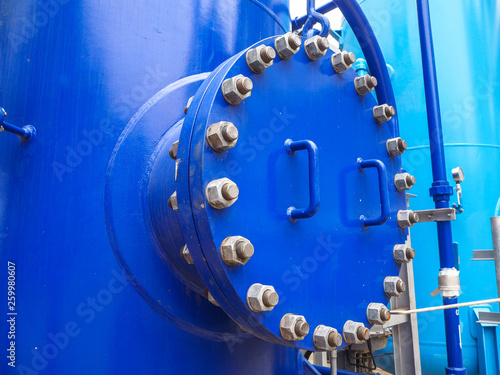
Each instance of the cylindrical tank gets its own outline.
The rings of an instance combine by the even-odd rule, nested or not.
[[[15,271],[15,303],[12,315],[15,337],[8,337],[5,322],[2,326],[2,348],[16,353],[8,373],[37,374],[98,374],[195,373],[286,374],[304,372],[297,350],[275,345],[253,338],[230,335],[226,341],[221,332],[235,330],[236,325],[207,301],[182,288],[174,276],[164,279],[157,275],[169,272],[159,255],[137,252],[137,257],[157,257],[155,265],[142,267],[152,284],[167,285],[178,299],[193,300],[186,310],[152,297],[140,281],[122,270],[112,250],[112,232],[106,224],[105,189],[106,171],[116,143],[128,123],[143,115],[139,111],[166,87],[176,95],[169,95],[161,115],[150,115],[147,121],[168,128],[181,118],[184,105],[206,75],[229,57],[261,39],[288,31],[290,24],[288,0],[258,0],[110,1],[33,0],[20,2],[8,0],[0,2],[0,105],[7,110],[9,122],[20,125],[33,124],[38,134],[27,142],[6,132],[1,135],[1,245],[0,250],[2,286],[7,285],[7,266]],[[212,319],[218,326],[204,330],[186,323],[183,317],[200,321]],[[7,309],[7,288],[2,287],[0,296]],[[144,221],[138,212],[122,217]],[[140,248],[140,240],[131,238],[130,243]],[[177,308],[178,317],[168,313]]]
[[[458,250],[462,292],[461,301],[471,301],[497,297],[494,262],[472,261],[474,249],[491,249],[490,217],[498,215],[500,207],[499,191],[500,177],[496,170],[500,157],[500,136],[498,124],[500,113],[500,97],[495,93],[500,81],[499,66],[500,9],[497,1],[480,2],[471,0],[451,1],[431,2],[432,23],[442,115],[446,157],[449,179],[453,183],[451,169],[460,165],[465,173],[462,202],[464,210],[453,224],[453,238]],[[428,191],[432,181],[417,15],[415,1],[380,1],[366,0],[361,3],[381,45],[386,60],[394,69],[393,82],[399,113],[401,135],[408,143],[409,147],[403,158],[403,167],[416,177],[417,183],[410,192],[418,197],[409,199],[411,210],[432,209],[434,205]],[[431,297],[430,293],[436,288],[439,263],[436,227],[432,224],[420,224],[411,229],[412,243],[417,253],[414,263],[417,307],[424,307],[441,304],[441,297]],[[419,332],[423,374],[441,374],[446,364],[446,351],[443,316],[441,312],[419,314]],[[469,307],[460,309],[462,340],[465,365],[469,374],[478,374],[478,361],[475,337],[476,326]],[[362,55],[350,28],[345,24],[341,43],[346,50],[355,52],[358,57]],[[458,196],[454,195],[451,202],[456,202]]]

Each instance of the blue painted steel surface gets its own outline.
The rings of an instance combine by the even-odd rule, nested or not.
[[[478,2],[470,0],[454,1],[448,0],[430,3],[438,82],[441,98],[443,133],[448,170],[447,177],[451,179],[451,168],[461,165],[465,172],[466,179],[462,186],[466,204],[465,211],[451,224],[460,254],[462,301],[469,301],[496,297],[495,269],[491,262],[471,262],[473,249],[487,249],[492,247],[489,217],[496,215],[500,209],[498,188],[500,177],[495,168],[500,162],[500,136],[498,122],[500,115],[500,96],[495,95],[500,83],[500,52],[498,40],[500,33],[499,3],[495,2]],[[395,68],[393,83],[399,107],[401,135],[408,142],[409,148],[403,156],[403,166],[416,177],[417,183],[410,192],[419,196],[410,200],[412,210],[429,209],[433,202],[428,196],[428,188],[433,183],[426,122],[425,102],[416,6],[414,1],[393,2],[365,0],[362,5],[379,40],[388,63]],[[412,230],[412,244],[417,253],[414,263],[416,282],[417,305],[421,307],[438,304],[438,299],[430,297],[429,293],[437,287],[437,271],[429,274],[429,269],[436,270],[440,268],[437,245],[437,235],[433,224],[417,224]],[[419,315],[419,332],[423,372],[430,375],[441,374],[446,365],[445,334],[441,311]],[[464,364],[470,374],[478,374],[477,344],[471,333],[475,329],[469,320],[462,317],[460,322]],[[360,49],[350,28],[346,27],[343,43],[346,49],[362,57]],[[446,264],[456,265],[450,258]]]
[[[169,260],[156,244],[143,211],[148,209],[144,182],[150,171],[148,163],[164,132],[181,124],[183,107],[206,75],[226,59],[260,39],[287,31],[290,24],[287,1],[185,1],[179,2],[107,1],[52,1],[1,1],[0,6],[0,102],[8,111],[13,123],[35,125],[39,134],[28,142],[22,142],[16,137],[0,136],[2,186],[0,265],[2,269],[0,299],[6,303],[7,260],[16,263],[16,369],[8,368],[4,356],[0,372],[16,374],[90,374],[199,373],[282,374],[303,373],[301,356],[298,351],[246,337],[223,313],[183,285],[196,282],[171,273]],[[2,329],[1,348],[8,348],[4,322]],[[124,275],[115,255],[128,273]],[[171,241],[181,243],[175,235]]]
[[[5,121],[5,118],[7,115],[6,111],[0,107],[0,125],[1,131],[6,131],[15,134],[19,136],[23,139],[26,140],[30,138],[36,134],[36,130],[32,125],[28,125],[21,127],[16,126]]]

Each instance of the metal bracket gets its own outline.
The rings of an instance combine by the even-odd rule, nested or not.
[[[456,220],[456,210],[453,208],[444,208],[440,209],[432,209],[428,210],[412,211],[418,214],[419,218],[419,223],[431,222],[444,221],[452,221]]]
[[[477,323],[482,324],[487,324],[500,325],[500,313],[496,312],[491,312],[477,311],[478,319]]]
[[[473,250],[473,256],[472,261],[488,261],[495,260],[494,257],[494,250]]]

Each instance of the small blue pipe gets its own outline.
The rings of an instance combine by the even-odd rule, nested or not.
[[[302,35],[308,38],[314,36],[317,32],[312,28],[316,23],[320,23],[322,28],[319,35],[323,37],[328,37],[330,30],[330,22],[328,18],[322,14],[317,12],[315,8],[315,0],[307,0],[307,10],[308,16],[303,28]]]
[[[399,128],[396,102],[387,66],[379,44],[369,23],[362,9],[356,0],[336,0],[336,4],[351,27],[355,35],[362,50],[369,67],[371,74],[377,78],[379,85],[375,88],[379,104],[387,104],[396,108],[396,115],[387,123],[394,138],[399,136]]]
[[[373,218],[369,218],[363,215],[360,216],[360,222],[363,227],[381,225],[385,223],[388,219],[390,215],[389,203],[388,182],[386,168],[383,162],[379,160],[374,159],[364,160],[360,158],[357,161],[358,166],[361,171],[365,168],[376,168],[378,173],[379,181],[379,189],[381,209],[381,213],[379,217]]]
[[[299,18],[297,17],[293,20],[292,21],[292,30],[295,31],[300,29],[306,22],[308,18],[308,14]],[[317,9],[316,10],[317,13],[324,14],[329,12],[337,8],[337,5],[333,2],[331,2],[324,5]]]
[[[30,125],[27,125],[23,127],[22,128],[9,123],[4,120],[6,113],[4,109],[0,107],[0,126],[6,131],[17,135],[26,140],[30,138],[36,134],[36,131],[34,127]]]
[[[453,193],[453,188],[448,184],[447,177],[442,129],[436,69],[433,45],[429,5],[428,0],[417,0],[417,8],[425,91],[427,115],[433,178],[433,182],[430,193],[434,200],[436,208],[449,208],[449,198]],[[458,309],[445,310],[445,327],[447,348],[448,366],[445,374],[466,374],[466,370],[463,365],[463,360],[460,333],[460,322]],[[437,222],[440,263],[441,268],[455,268],[451,226],[451,222]],[[457,297],[442,299],[445,305],[456,303]]]

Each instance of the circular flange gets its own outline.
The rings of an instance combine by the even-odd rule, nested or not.
[[[355,71],[349,70],[337,75],[330,63],[331,51],[318,61],[311,61],[302,49],[288,61],[276,57],[273,65],[258,75],[251,72],[245,60],[246,50],[233,57],[211,76],[207,89],[195,96],[181,133],[179,153],[178,194],[180,211],[183,217],[183,229],[198,272],[209,290],[227,314],[253,334],[271,341],[314,351],[313,332],[318,325],[332,326],[341,332],[345,322],[351,320],[367,324],[366,307],[373,302],[387,303],[383,283],[384,277],[399,275],[399,266],[394,260],[392,251],[395,244],[405,242],[405,231],[399,228],[396,218],[397,211],[406,208],[405,194],[397,191],[393,183],[394,175],[401,172],[401,157],[389,157],[385,141],[393,136],[388,128],[375,122],[372,111],[377,104],[373,95],[358,96],[354,87]],[[288,139],[312,141],[318,147],[320,200],[321,205],[315,216],[292,223],[288,220],[287,211],[290,206],[305,208],[309,203],[309,167],[307,151],[297,151],[293,157],[285,151],[285,143]],[[369,218],[379,216],[381,209],[376,169],[358,169],[357,158],[381,160],[387,171],[387,188],[390,198],[390,216],[386,224],[362,229],[359,219],[361,215]],[[219,246],[228,236],[242,236],[252,242],[256,253],[243,266],[228,266],[220,259]],[[205,198],[205,188],[213,180],[227,177],[239,186],[239,198],[230,208],[213,209]],[[220,121],[232,122],[238,129],[239,137],[236,147],[222,152],[214,152],[206,142],[205,132],[210,125]],[[279,294],[279,304],[271,311],[255,313],[248,308],[246,297],[249,287],[256,283],[273,286]],[[228,104],[221,92],[222,82],[239,74],[249,77],[253,82],[252,95],[236,106]],[[287,312],[304,316],[312,329],[304,340],[290,342],[282,339],[280,332],[280,321]],[[251,47],[263,44],[273,47],[275,38],[269,38]]]
[[[108,166],[105,185],[105,208],[107,229],[111,244],[116,257],[136,290],[155,311],[178,328],[208,339],[220,341],[239,340],[246,335],[221,309],[211,304],[201,295],[192,290],[191,286],[197,283],[195,271],[191,280],[184,278],[179,274],[178,267],[164,252],[150,225],[147,198],[147,189],[151,171],[158,150],[162,148],[163,143],[171,140],[163,137],[167,130],[175,134],[180,128],[184,105],[209,75],[205,73],[184,78],[164,88],[143,105],[126,126],[114,150]],[[179,251],[184,241],[179,223],[174,226],[170,234],[172,243],[178,243]],[[174,176],[174,167],[170,173]]]

